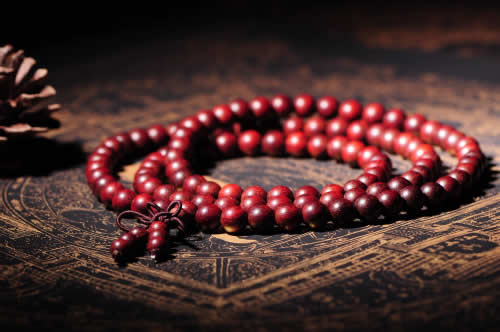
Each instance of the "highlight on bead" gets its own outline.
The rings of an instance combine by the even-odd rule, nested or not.
[[[417,216],[425,210],[431,212],[472,192],[486,171],[487,161],[477,140],[448,125],[427,118],[420,114],[408,114],[400,108],[388,108],[376,101],[363,105],[355,99],[340,101],[333,96],[322,96],[317,99],[308,94],[301,94],[293,98],[280,93],[271,99],[259,96],[248,102],[240,98],[199,112],[166,126],[158,124],[146,129],[136,128],[105,139],[89,156],[85,173],[90,189],[101,202],[118,213],[116,225],[124,233],[110,245],[110,253],[118,262],[143,255],[146,250],[155,259],[166,253],[173,241],[169,231],[176,228],[182,237],[200,231],[209,233],[225,231],[235,235],[250,232],[264,233],[279,229],[284,232],[296,232],[305,229],[317,230],[333,224],[337,228],[355,222],[375,223],[381,220],[397,220],[402,213]],[[362,170],[356,179],[346,179],[343,184],[330,183],[320,189],[308,185],[293,189],[277,184],[268,191],[256,184],[243,189],[237,184],[220,185],[197,173],[201,164],[234,157],[259,156],[330,159]],[[146,155],[135,174],[131,190],[120,182],[113,170],[125,157]],[[455,156],[459,162],[446,174],[436,147]],[[411,162],[411,167],[396,175],[389,154],[397,154]],[[135,218],[137,225],[130,228],[123,224],[124,218]]]

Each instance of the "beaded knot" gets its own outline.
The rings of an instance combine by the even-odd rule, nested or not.
[[[183,223],[179,217],[179,215],[182,210],[182,204],[180,200],[175,200],[170,203],[167,208],[163,210],[161,207],[154,203],[148,201],[147,205],[148,215],[135,211],[131,210],[127,210],[122,212],[117,216],[116,223],[119,228],[126,232],[131,231],[121,223],[121,219],[128,217],[136,217],[139,223],[149,226],[156,221],[161,221],[167,224],[171,224],[173,221],[177,226],[177,228],[183,232],[185,228]]]

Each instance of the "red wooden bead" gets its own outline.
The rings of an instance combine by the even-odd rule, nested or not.
[[[412,211],[419,211],[425,203],[426,196],[422,193],[419,186],[409,185],[402,189],[399,193],[401,197],[405,202],[408,209]]]
[[[233,122],[234,118],[233,112],[231,110],[228,105],[219,105],[215,107],[214,106],[213,113],[214,115],[220,124],[227,125]]]
[[[376,155],[381,153],[381,152],[377,147],[373,146],[367,146],[369,147],[364,147],[359,153],[357,157],[357,162],[361,168],[363,168],[370,162],[372,157]]]
[[[386,112],[383,118],[383,125],[387,128],[391,128],[398,129],[402,128],[404,121],[406,116],[404,111],[400,109],[393,109]]]
[[[260,146],[261,136],[256,130],[249,130],[245,131],[239,136],[238,141],[238,145],[240,149],[244,154],[252,156],[252,155],[256,155],[260,150]]]
[[[181,191],[176,191],[169,196],[169,200],[172,201],[178,200],[181,201],[189,201],[192,199],[193,195],[194,194],[189,191],[179,190]]]
[[[131,210],[144,214],[148,214],[147,203],[151,203],[155,200],[154,199],[151,195],[147,194],[139,194],[132,200],[131,205]]]
[[[235,184],[225,184],[220,190],[218,194],[218,198],[225,197],[229,197],[233,198],[239,201],[243,192],[242,188],[239,185]]]
[[[369,173],[363,173],[356,179],[361,182],[366,186],[368,186],[378,181],[379,180],[377,176]]]
[[[360,117],[362,112],[362,105],[357,101],[353,99],[351,99],[343,102],[340,104],[338,112],[339,116],[347,120],[347,121],[351,121]]]
[[[426,122],[426,117],[421,114],[410,114],[405,120],[403,125],[404,129],[406,132],[410,132],[415,134],[419,134],[420,130],[420,129],[425,122]]]
[[[439,207],[444,197],[444,190],[442,186],[434,182],[428,182],[421,186],[421,192],[427,197],[426,204],[427,204],[431,207]]]
[[[272,228],[274,224],[274,211],[266,205],[262,204],[260,205],[256,205],[251,207],[248,211],[248,223],[252,229],[260,231],[264,231],[268,230]]]
[[[390,190],[391,189],[399,192],[401,190],[407,186],[411,185],[411,183],[407,180],[404,178],[400,176],[395,176],[397,177],[392,178],[387,184]]]
[[[380,166],[370,167],[367,166],[364,170],[364,173],[369,174],[376,176],[378,181],[385,181],[389,176],[389,172],[384,168]]]
[[[109,184],[116,181],[115,178],[109,175],[104,175],[97,180],[94,185],[94,194],[98,197],[99,197],[102,190]]]
[[[337,184],[327,184],[321,191],[321,195],[323,195],[329,192],[340,192],[342,195],[343,193],[343,187]]]
[[[174,186],[178,187],[181,187],[186,179],[187,178],[193,174],[187,169],[181,169],[176,172],[171,176],[170,175],[169,180]]]
[[[459,187],[460,187],[459,183],[453,178],[447,175],[436,180],[436,183],[440,185],[444,190],[445,194],[444,195],[444,200],[449,201],[451,201],[459,197],[460,193]]]
[[[140,193],[144,193],[152,195],[157,188],[162,185],[162,181],[158,179],[153,177],[146,180],[139,185],[137,191]]]
[[[453,131],[454,131],[454,128],[448,125],[441,125],[439,129],[437,131],[435,140],[438,145],[444,148],[444,142],[447,138],[449,134]]]
[[[195,217],[196,222],[203,231],[214,231],[219,227],[220,223],[221,210],[214,204],[206,204],[198,207]]]
[[[401,175],[401,177],[405,179],[411,183],[413,185],[421,186],[424,180],[424,179],[420,173],[413,171],[409,170]]]
[[[394,152],[394,145],[397,137],[398,137],[400,133],[397,129],[393,128],[389,128],[389,129],[384,130],[384,132],[380,139],[379,144],[383,149],[389,152]]]
[[[261,148],[262,152],[268,155],[275,156],[279,156],[283,154],[284,150],[284,144],[285,138],[282,132],[275,130],[271,130],[266,133],[262,138],[261,144]]]
[[[184,159],[185,153],[186,152],[178,149],[168,148],[165,157],[165,162],[171,161],[179,159]]]
[[[366,189],[366,193],[375,196],[377,196],[384,191],[388,189],[388,187],[386,183],[384,182],[377,182],[370,184]]]
[[[359,215],[364,219],[368,221],[374,221],[378,219],[382,212],[383,207],[380,203],[376,197],[368,194],[364,194],[359,197],[355,200],[354,205]]]
[[[199,111],[196,115],[196,117],[201,124],[209,131],[213,130],[217,123],[217,119],[212,111],[208,110],[201,110],[203,111]]]
[[[289,96],[279,94],[279,95],[274,96],[271,100],[271,104],[276,113],[281,117],[285,116],[289,113],[292,107],[292,101]]]
[[[433,147],[431,145],[427,144],[418,144],[416,148],[411,152],[411,157],[410,159],[414,162],[419,159],[425,154],[436,154]],[[409,144],[407,150],[410,154],[411,149]]]
[[[125,152],[124,148],[120,142],[114,137],[109,137],[103,141],[101,145],[109,149],[113,152],[113,156],[114,155],[120,156],[123,152]]]
[[[362,119],[368,123],[372,123],[381,122],[385,113],[385,109],[383,105],[379,103],[371,103],[364,107],[362,114]]]
[[[140,185],[147,180],[154,177],[153,175],[147,173],[143,174],[139,173],[135,175],[133,184],[134,190],[139,191],[140,189]]]
[[[387,189],[378,194],[377,197],[379,201],[384,207],[384,214],[389,217],[397,215],[401,210],[404,202],[399,193],[395,190]]]
[[[187,128],[196,134],[200,132],[204,127],[204,124],[195,116],[189,116],[185,118],[179,123],[181,127]]]
[[[191,141],[185,138],[174,137],[169,141],[168,146],[169,149],[174,149],[179,150],[183,153],[187,153],[190,150],[191,146]]]
[[[196,190],[196,187],[200,184],[204,182],[206,182],[206,180],[203,176],[199,175],[192,175],[188,177],[184,181],[182,189],[186,191],[193,192],[193,194]]]
[[[300,223],[301,219],[301,214],[298,208],[296,208],[293,204],[289,204],[280,206],[275,211],[275,220],[276,224],[288,232],[295,230]]]
[[[241,197],[242,201],[245,198],[252,196],[256,196],[259,197],[264,200],[267,198],[267,193],[262,187],[258,186],[250,186],[245,189],[242,194]]]
[[[296,116],[294,116],[289,118],[284,121],[282,126],[283,128],[283,134],[287,136],[295,132],[300,132],[303,130],[304,126],[304,121],[303,119]]]
[[[205,194],[200,194],[193,196],[191,200],[195,205],[199,207],[200,206],[206,204],[211,204],[215,202],[215,198],[213,196]]]
[[[272,114],[272,110],[271,105],[268,99],[264,97],[259,96],[250,101],[249,105],[251,110],[255,117],[260,118],[268,117]]]
[[[123,185],[121,183],[117,182],[112,182],[108,184],[101,190],[99,199],[107,206],[111,206],[113,198],[119,190],[123,189]]]
[[[353,166],[357,166],[357,161],[358,155],[365,146],[363,142],[359,141],[349,141],[343,148],[341,154],[342,152],[342,158],[344,162],[349,164]]]
[[[318,201],[317,201],[307,203],[301,208],[302,218],[306,224],[308,224],[311,229],[318,229],[324,226],[328,219],[328,211],[326,207]]]
[[[285,148],[286,152],[295,157],[300,157],[304,155],[307,150],[307,139],[304,133],[302,132],[293,132],[286,137],[285,146]]]
[[[114,136],[114,140],[115,138],[120,144],[123,149],[123,151],[130,152],[134,147],[134,145],[131,139],[129,134],[124,132],[125,133],[120,133]]]
[[[138,150],[143,151],[151,146],[152,142],[145,129],[140,128],[136,128],[129,131],[129,135],[131,140],[134,145]]]
[[[460,159],[464,157],[466,155],[471,152],[477,152],[479,155],[481,152],[479,146],[470,143],[458,150],[456,150],[456,156]]]
[[[338,103],[337,99],[331,96],[326,96],[319,98],[316,103],[316,107],[318,114],[324,118],[329,118],[335,115],[336,111],[337,111]]]
[[[245,211],[247,211],[254,206],[259,205],[266,204],[266,201],[262,198],[258,196],[248,196],[243,198],[242,199],[240,205]]]
[[[156,200],[152,203],[158,206],[160,211],[165,211],[170,203],[171,202],[167,199],[168,200]]]
[[[225,157],[229,157],[234,156],[237,150],[237,139],[235,135],[233,133],[229,132],[223,132],[216,136],[215,141],[217,147],[219,152]]]
[[[236,233],[242,231],[245,227],[247,223],[247,213],[239,206],[232,206],[223,210],[221,216],[220,222],[226,232],[231,233]]]
[[[293,192],[288,187],[281,185],[273,187],[268,193],[267,196],[267,200],[269,200],[271,198],[279,196],[284,196],[290,199],[291,200],[293,200],[294,196]]]
[[[312,137],[308,140],[307,146],[307,150],[310,155],[314,158],[318,159],[322,159],[326,157],[327,155],[326,148],[328,141],[326,136],[324,135],[316,135]]]
[[[154,125],[146,130],[147,133],[149,137],[156,145],[160,145],[165,143],[168,138],[168,137],[167,133],[163,126],[159,125]]]
[[[245,100],[241,99],[235,99],[229,103],[229,107],[235,116],[236,118],[240,120],[245,119],[250,115],[250,111],[248,103]]]
[[[152,161],[161,165],[162,167],[164,163],[164,155],[163,155],[158,151],[150,154],[145,158],[144,162],[148,161]],[[166,149],[165,146],[164,148]]]
[[[469,187],[471,183],[470,182],[471,178],[469,174],[463,171],[454,169],[456,170],[451,171],[448,175],[449,176],[457,181],[462,188],[467,188]]]
[[[175,123],[169,123],[165,128],[165,129],[167,133],[170,137],[174,135],[176,131],[180,128],[179,124]]]
[[[371,145],[379,146],[381,142],[382,137],[385,131],[384,125],[377,123],[376,124],[370,125],[366,133],[365,137],[367,142]]]
[[[459,150],[469,144],[471,144],[479,146],[479,143],[474,138],[466,136],[464,136],[458,140],[454,148],[456,149],[454,150]]]
[[[181,139],[190,140],[194,138],[194,132],[190,129],[183,127],[179,127],[171,137],[173,138],[177,138]]]
[[[197,211],[198,207],[193,203],[190,201],[181,201],[181,211],[179,214],[179,218],[183,221],[185,225],[189,227],[193,227],[195,223],[195,215]]]
[[[336,223],[343,224],[349,223],[355,218],[356,214],[354,207],[352,202],[348,200],[343,198],[339,198],[332,203],[329,207],[330,213],[333,219]]]
[[[451,132],[443,143],[446,150],[452,153],[455,153],[455,147],[457,144],[465,135],[455,130]]]
[[[295,198],[295,199],[293,203],[297,208],[302,209],[302,207],[306,204],[311,202],[318,201],[318,199],[316,196],[310,195],[306,195]]]
[[[218,206],[221,210],[223,210],[228,207],[232,206],[239,205],[239,201],[233,198],[226,196],[227,197],[222,197],[215,200],[214,204]]]
[[[432,173],[432,172],[429,168],[422,166],[414,166],[409,170],[418,173],[422,176],[422,181],[425,182],[430,180],[433,178]]]
[[[294,194],[294,198],[301,197],[299,196],[311,195],[317,197],[319,196],[319,191],[315,188],[314,187],[309,185],[305,185],[297,189]]]
[[[344,136],[336,136],[332,138],[327,142],[327,153],[330,158],[337,160],[341,160],[342,158],[342,151],[347,144],[348,142],[347,138]]]
[[[110,172],[109,169],[105,168],[99,168],[90,172],[89,176],[87,176],[87,182],[93,191],[96,183],[99,179],[100,178],[104,176],[110,176]]]
[[[348,121],[342,118],[338,117],[331,120],[327,122],[326,127],[326,135],[329,137],[333,137],[341,135],[346,135],[347,133],[347,129],[349,125]]]
[[[366,189],[366,185],[362,182],[358,180],[350,180],[345,183],[343,188],[345,192],[356,188],[360,188],[364,190]]]
[[[215,197],[217,197],[218,194],[221,188],[218,184],[212,181],[207,181],[200,184],[196,187],[196,193],[199,194],[206,194],[211,195]]]
[[[332,191],[322,194],[319,200],[321,203],[327,207],[328,207],[336,200],[340,198],[343,198],[343,191]]]
[[[302,117],[305,117],[311,114],[314,110],[314,100],[312,96],[306,94],[302,94],[297,96],[294,100],[294,104],[295,110],[298,115]]]
[[[437,132],[441,126],[440,122],[434,121],[426,121],[420,128],[419,135],[422,140],[427,143],[434,144],[436,143]]]
[[[275,210],[279,207],[283,205],[291,204],[292,202],[290,198],[286,196],[280,195],[282,196],[278,196],[270,197],[267,201],[267,207],[268,205],[271,209]]]
[[[316,135],[325,134],[326,126],[326,121],[322,118],[318,116],[314,116],[306,120],[306,121],[304,125],[304,132],[306,136],[311,137]]]
[[[166,164],[165,172],[165,176],[166,175],[170,177],[176,172],[182,169],[189,169],[189,162],[185,159],[176,159],[178,160],[171,161]]]
[[[360,140],[360,141],[364,139],[367,131],[368,129],[368,124],[363,120],[358,120],[351,122],[347,129],[347,137],[351,140]]]
[[[415,136],[411,133],[404,132],[400,134],[399,133],[394,142],[393,148],[394,152],[400,155],[404,155],[407,150],[409,142],[415,138]]]
[[[365,194],[365,190],[364,190],[361,188],[354,188],[344,193],[344,198],[352,202],[355,202],[356,199]]]
[[[134,190],[124,188],[117,191],[112,200],[112,206],[113,210],[119,212],[130,209],[131,208],[131,204],[134,199],[136,196]]]

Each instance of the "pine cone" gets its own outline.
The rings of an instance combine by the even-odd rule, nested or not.
[[[41,68],[35,68],[36,61],[32,58],[24,56],[24,50],[15,51],[11,45],[6,45],[0,48],[0,141],[5,141],[11,138],[43,132],[58,126],[58,121],[50,118],[51,113],[60,109],[60,105],[49,103],[56,94],[56,90],[51,85],[43,85],[48,73],[47,69]]]

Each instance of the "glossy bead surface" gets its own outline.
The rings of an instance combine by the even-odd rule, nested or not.
[[[260,96],[251,100],[249,104],[251,110],[253,114],[256,118],[262,118],[270,116],[272,112],[271,104],[267,98]]]
[[[381,153],[381,152],[377,147],[373,146],[367,146],[369,147],[364,147],[358,154],[357,158],[357,162],[360,167],[363,168],[371,161],[372,157],[376,155]]]
[[[219,227],[220,223],[221,210],[214,204],[206,204],[198,207],[195,217],[196,222],[203,231],[214,231]]]
[[[212,181],[207,181],[200,184],[196,187],[196,193],[199,194],[206,194],[211,195],[215,197],[217,197],[219,192],[221,188],[218,184]]]
[[[206,180],[203,176],[199,175],[192,175],[188,177],[187,177],[183,183],[183,190],[188,191],[193,193],[197,190],[196,189],[201,183],[206,182]]]
[[[459,184],[455,179],[447,175],[436,180],[436,183],[440,185],[444,190],[444,200],[449,201],[456,199],[456,198],[460,195]]]
[[[400,176],[398,176],[393,178],[387,183],[387,184],[389,188],[390,189],[394,190],[399,192],[399,191],[408,186],[412,184],[407,180],[404,178]]]
[[[337,111],[338,104],[338,100],[335,98],[331,96],[326,96],[319,98],[316,103],[316,107],[318,114],[324,118],[329,118],[333,116],[334,116]]]
[[[314,116],[306,120],[306,121],[304,125],[304,132],[306,136],[311,137],[317,135],[325,134],[326,125],[326,121],[322,118],[318,116]]]
[[[274,223],[274,211],[266,205],[262,204],[260,205],[256,205],[251,207],[248,211],[248,223],[252,229],[259,231],[264,231],[269,230],[273,227]]]
[[[229,197],[233,198],[237,200],[240,200],[243,190],[240,185],[234,184],[227,184],[222,187],[219,192],[218,195],[219,198],[224,197]]]
[[[344,194],[344,198],[352,202],[354,202],[361,196],[365,194],[365,190],[364,190],[360,188],[354,188],[354,189],[347,191]]]
[[[295,230],[300,223],[301,219],[301,215],[299,209],[292,204],[286,204],[288,205],[283,205],[279,207],[275,210],[275,220],[276,224],[286,231],[289,232]]]
[[[369,127],[366,133],[365,138],[367,142],[371,145],[379,146],[384,132],[385,132],[384,126],[381,124],[377,123],[370,126]]]
[[[242,198],[240,205],[245,211],[247,211],[254,206],[266,204],[266,201],[262,198],[258,196],[248,196],[244,198]]]
[[[205,128],[205,129],[209,131],[213,130],[216,125],[217,121],[217,119],[212,111],[208,110],[202,110],[196,114],[196,117]]]
[[[349,125],[349,122],[343,118],[338,117],[331,120],[327,122],[326,127],[326,135],[329,137],[333,137],[341,135],[346,135],[347,133],[347,129]]]
[[[239,232],[243,230],[247,223],[247,213],[239,206],[232,206],[222,210],[220,222],[226,232],[231,233],[235,233]]]
[[[362,119],[368,123],[372,123],[381,122],[385,113],[385,109],[383,105],[379,103],[371,103],[364,107],[362,113]]]
[[[168,137],[166,132],[163,126],[159,125],[154,125],[152,126],[146,130],[148,136],[153,143],[157,145],[160,145],[165,143]]]
[[[296,190],[294,194],[294,198],[297,198],[301,196],[310,195],[317,197],[319,196],[319,191],[315,188],[314,187],[309,185],[305,185],[305,186],[300,187]]]
[[[231,110],[237,119],[240,120],[246,119],[249,115],[250,111],[248,103],[244,100],[239,98],[230,102],[228,105]]]
[[[347,138],[344,136],[336,136],[332,138],[327,142],[327,148],[326,146],[328,156],[333,159],[337,160],[341,160],[342,158],[342,151],[347,144],[348,142]]]
[[[361,116],[362,110],[362,105],[357,101],[353,99],[352,99],[344,101],[340,105],[338,111],[339,116],[347,120],[347,121],[351,121]]]
[[[249,186],[251,187],[247,187],[243,192],[241,196],[241,200],[242,199],[252,196],[256,196],[259,197],[264,200],[267,198],[267,194],[266,190],[259,186]]]
[[[162,181],[158,179],[153,177],[146,180],[139,185],[138,186],[138,190],[136,190],[140,193],[146,193],[152,195],[158,187],[162,185]]]
[[[353,189],[358,188],[365,190],[367,186],[362,182],[358,180],[349,180],[349,181],[345,183],[343,188],[344,190],[344,192],[346,192]]]
[[[305,195],[303,196],[297,197],[293,202],[293,203],[297,208],[302,209],[302,207],[308,203],[316,201],[318,201],[318,199],[316,196],[312,195]]]
[[[368,124],[363,120],[358,120],[350,123],[347,129],[347,137],[351,140],[358,140],[360,141],[364,139],[368,129]]]
[[[214,204],[220,208],[222,210],[223,210],[228,207],[233,206],[239,205],[239,201],[233,198],[229,197],[222,197],[215,200]]]
[[[224,125],[230,124],[234,119],[234,116],[232,111],[231,110],[228,105],[218,105],[213,109],[213,113],[216,118],[218,122]]]
[[[359,197],[355,200],[354,205],[359,215],[364,219],[368,221],[374,221],[378,219],[382,212],[382,206],[376,197],[368,194],[364,194]]]
[[[178,187],[181,187],[187,177],[191,176],[193,174],[187,169],[181,169],[176,172],[171,176],[170,175],[169,180],[174,186]]]
[[[327,155],[326,149],[327,143],[328,141],[326,136],[324,135],[316,135],[312,137],[308,140],[307,146],[307,150],[309,154],[312,157],[318,159],[324,159]]]
[[[296,116],[286,119],[283,123],[283,133],[286,137],[287,136],[292,133],[296,132],[300,132],[303,130],[304,126],[304,121],[303,119]]]
[[[441,125],[439,122],[435,121],[426,121],[420,128],[419,135],[422,140],[427,143],[433,144],[436,143],[437,132],[439,129]]]
[[[366,186],[368,186],[378,181],[379,181],[378,177],[375,175],[368,173],[363,173],[356,179],[365,185]]]
[[[401,197],[405,202],[405,206],[412,211],[419,211],[425,203],[426,196],[422,193],[419,186],[409,185],[402,189],[399,193]]]
[[[355,217],[357,215],[352,202],[343,198],[341,198],[334,201],[329,207],[329,211],[333,219],[336,223],[343,224],[350,223]]]
[[[323,195],[329,192],[338,192],[342,194],[343,194],[343,187],[337,184],[329,184],[322,188],[322,189],[320,194]]]
[[[181,190],[180,191],[176,191],[172,193],[169,197],[169,200],[172,201],[178,200],[181,201],[188,201],[192,199],[193,195],[193,193],[189,191]]]
[[[398,129],[402,128],[404,121],[406,116],[403,110],[399,109],[392,109],[388,111],[384,114],[383,121],[383,125],[387,128],[393,128]]]
[[[236,137],[233,133],[229,132],[223,132],[218,135],[217,135],[215,139],[215,143],[219,152],[225,157],[230,157],[235,155],[237,150],[238,145],[238,141]]]
[[[377,182],[370,184],[366,189],[366,193],[371,195],[373,196],[377,196],[384,191],[388,189],[389,189],[386,183],[384,182]]]
[[[195,205],[199,207],[200,206],[206,204],[211,204],[215,202],[215,198],[213,196],[204,194],[200,194],[193,196],[191,200]],[[220,208],[220,206],[216,204],[219,208]]]
[[[321,203],[327,207],[328,207],[336,200],[340,198],[343,198],[343,192],[341,191],[331,191],[321,195],[319,200],[320,202]]]
[[[328,209],[322,204],[318,201],[313,201],[315,202],[310,202],[306,204],[301,208],[302,218],[307,225],[312,229],[318,229],[324,226],[328,219]]]
[[[281,94],[274,96],[271,100],[271,104],[276,113],[281,117],[285,116],[289,113],[292,107],[292,100],[288,96]]]
[[[142,151],[151,147],[152,142],[147,133],[146,130],[139,128],[135,129],[133,129],[129,132],[129,136],[135,148]]]
[[[307,94],[302,94],[295,97],[294,101],[294,105],[296,113],[301,117],[305,117],[311,114],[314,110],[314,101],[313,97]]]
[[[146,204],[151,203],[155,200],[154,199],[151,195],[147,194],[139,194],[132,200],[130,210],[144,214],[148,214],[148,209]]]
[[[272,188],[267,194],[267,200],[268,200],[274,197],[280,196],[284,196],[293,201],[294,195],[290,188],[286,187],[288,186],[279,185]]]
[[[417,134],[421,131],[419,130],[426,121],[426,117],[421,114],[410,114],[405,120],[403,125],[404,131],[412,133]]]
[[[358,154],[362,151],[365,146],[363,142],[359,141],[349,141],[342,149],[342,160],[346,163],[350,164],[352,166],[356,166],[357,162]]]
[[[247,130],[240,135],[238,139],[238,145],[241,151],[245,154],[251,156],[256,155],[260,150],[261,135],[255,130]]]
[[[440,185],[434,182],[428,182],[421,186],[421,192],[427,197],[426,202],[426,204],[432,207],[439,207],[442,202],[444,193],[443,187]]]
[[[117,192],[123,189],[123,185],[121,183],[117,182],[112,182],[108,184],[100,191],[100,200],[107,206],[111,206],[112,204],[113,197],[117,194]]]
[[[279,207],[283,205],[291,204],[293,202],[292,201],[289,197],[281,195],[282,196],[277,196],[271,197],[267,200],[267,204],[265,204],[271,208],[271,209],[275,210]]]
[[[383,213],[387,216],[394,216],[398,214],[401,210],[403,205],[403,201],[399,193],[395,190],[387,189],[378,194],[377,197],[379,201],[384,208],[384,212]]]
[[[295,157],[299,157],[304,156],[307,150],[307,138],[303,132],[293,132],[286,137],[285,144],[285,149],[287,153]]]
[[[422,176],[422,175],[417,172],[409,170],[401,175],[401,177],[405,179],[411,183],[412,185],[416,185],[418,186],[422,185],[422,184],[424,180]]]
[[[112,206],[113,210],[119,212],[130,209],[131,208],[131,204],[134,199],[136,195],[134,191],[130,189],[125,188],[117,191],[112,200]]]
[[[397,129],[393,128],[391,128],[384,130],[384,131],[381,137],[380,136],[379,144],[382,148],[383,149],[389,152],[394,152],[394,147],[396,140],[400,133]]]
[[[261,143],[261,151],[265,154],[272,156],[279,156],[283,154],[284,150],[284,146],[285,138],[282,132],[277,130],[271,130],[266,133],[262,138]]]

